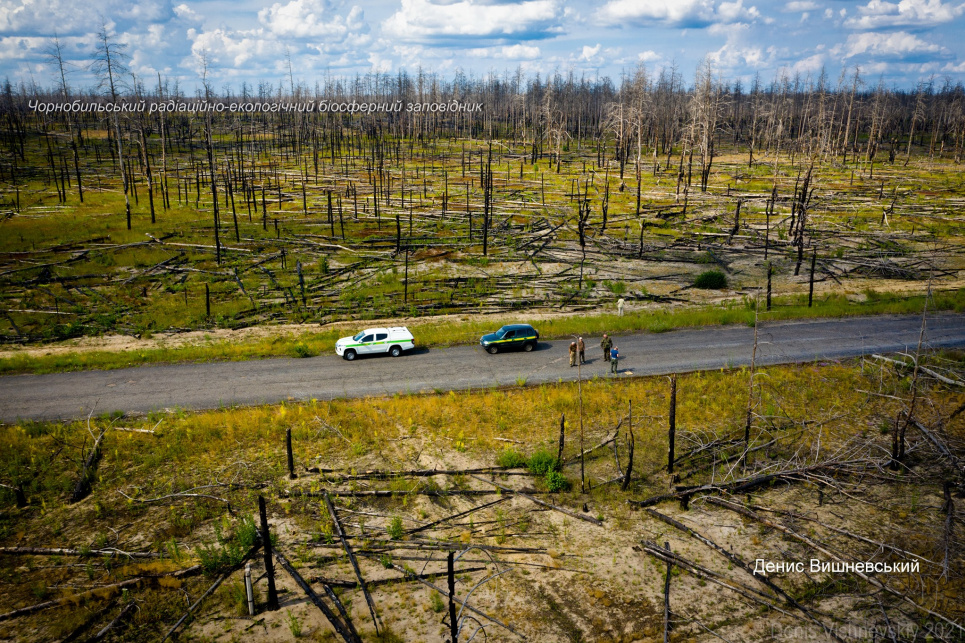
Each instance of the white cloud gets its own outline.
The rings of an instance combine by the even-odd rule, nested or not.
[[[174,7],[173,10],[177,17],[187,21],[198,23],[203,22],[203,17],[197,13],[186,4],[182,3]]]
[[[520,59],[531,60],[539,58],[541,54],[541,50],[538,46],[534,46],[519,44],[508,46],[502,47],[497,57],[512,59]]]
[[[467,51],[468,55],[477,58],[489,58],[513,60],[534,60],[540,58],[541,54],[541,49],[537,46],[516,44],[498,47],[494,47],[474,48]]]
[[[276,3],[258,12],[258,19],[270,32],[280,37],[342,39],[351,31],[365,30],[364,15],[360,7],[354,6],[346,19],[333,13],[331,4],[325,0],[292,0],[286,4]]]
[[[408,40],[420,40],[436,38],[468,37],[472,38],[541,37],[559,30],[560,9],[557,0],[526,0],[519,2],[484,4],[477,0],[458,0],[442,4],[437,0],[402,0],[400,9],[382,23],[385,34]]]
[[[589,61],[593,58],[597,56],[601,49],[601,45],[599,43],[592,47],[588,46],[583,46],[581,55],[579,57],[580,60]]]
[[[943,48],[938,45],[927,42],[911,34],[904,32],[897,32],[889,34],[873,33],[869,32],[849,35],[845,46],[844,57],[848,58],[864,54],[881,57],[903,57],[918,54],[935,54],[943,52]]]
[[[749,66],[755,68],[763,66],[768,62],[768,57],[762,48],[757,46],[742,47],[728,43],[716,51],[708,54],[707,57],[716,67],[728,70],[744,66]]]
[[[736,2],[721,2],[717,10],[718,19],[727,22],[735,22],[741,20],[752,21],[760,17],[760,12],[753,6],[745,9],[743,6],[743,0],[736,0]]]
[[[391,71],[393,67],[392,59],[385,58],[376,52],[371,52],[368,57],[368,62],[370,63],[372,72],[382,73]]]
[[[638,53],[637,56],[638,60],[642,62],[650,62],[659,60],[663,57],[656,52],[652,50],[647,50],[647,51]]]
[[[740,20],[754,20],[762,16],[755,6],[744,8],[742,0],[731,2],[721,2],[716,6],[714,0],[676,0],[669,2],[662,0],[609,0],[601,10],[598,19],[604,24],[619,25],[628,22],[656,22],[685,27],[692,26],[704,26],[717,22],[732,22]]]
[[[870,0],[867,5],[857,7],[860,15],[846,21],[844,26],[857,29],[873,29],[885,27],[908,26],[932,26],[949,22],[962,15],[965,10],[965,4],[957,5],[943,4],[941,0],[900,0],[897,4],[881,0]]]
[[[791,71],[797,73],[806,74],[810,73],[814,76],[826,63],[826,57],[822,54],[815,54],[813,55],[795,62],[791,67]]]
[[[820,8],[820,6],[815,2],[808,0],[798,0],[789,2],[784,6],[783,11],[791,13],[808,11],[812,11]]]
[[[189,30],[189,36],[193,41],[191,51],[195,58],[199,57],[202,53],[207,56],[209,65],[218,64],[229,66],[240,67],[252,60],[258,60],[277,57],[283,54],[284,48],[280,43],[272,39],[264,39],[264,33],[260,30],[248,32],[230,32],[220,29],[198,33],[193,30]],[[195,60],[195,69],[198,61]]]

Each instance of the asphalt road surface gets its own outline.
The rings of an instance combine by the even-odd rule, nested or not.
[[[0,377],[0,421],[69,419],[118,410],[133,414],[172,408],[203,409],[299,400],[391,395],[398,393],[491,387],[516,384],[524,379],[527,384],[575,380],[579,369],[568,367],[568,340],[542,341],[532,353],[512,352],[490,355],[477,346],[414,350],[400,357],[367,356],[348,363],[332,353],[312,358],[277,358],[251,361],[147,366],[117,370]],[[915,351],[922,318],[908,315],[761,323],[759,330],[757,364],[762,365],[838,359],[879,352]],[[621,355],[617,377],[651,375],[749,365],[755,330],[746,326],[727,326],[616,336],[615,341]],[[965,315],[939,314],[928,317],[925,344],[929,347],[965,347]],[[600,337],[586,337],[588,362],[582,367],[582,378],[613,377],[599,347]]]

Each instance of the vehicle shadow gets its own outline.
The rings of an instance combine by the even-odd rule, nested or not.
[[[428,354],[430,352],[429,348],[418,346],[414,348],[403,352],[397,359],[401,359],[410,356],[419,356]],[[373,359],[379,359],[383,358],[390,359],[395,359],[386,353],[376,353],[374,354],[357,354],[354,360],[349,360],[355,362]]]

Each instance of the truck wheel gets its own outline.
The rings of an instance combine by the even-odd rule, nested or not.
[[[396,357],[400,356],[402,352],[401,348],[397,345],[395,345],[390,348],[389,353],[392,357]]]
[[[498,350],[498,349],[495,345],[491,345],[486,348],[486,349],[488,353],[492,354],[496,354]]]
[[[526,342],[523,346],[524,353],[525,352],[530,352],[534,350],[535,346],[535,342]]]
[[[344,359],[349,361],[353,361],[356,357],[357,355],[356,351],[352,349],[349,349],[345,351],[344,355]]]

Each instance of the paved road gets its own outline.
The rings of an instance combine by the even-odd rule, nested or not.
[[[476,388],[515,384],[522,377],[528,384],[577,379],[577,369],[568,367],[568,339],[540,343],[536,351],[489,355],[476,346],[460,346],[443,349],[420,349],[400,357],[365,357],[349,363],[332,354],[307,359],[279,358],[239,362],[147,366],[120,370],[0,377],[0,421],[9,422],[19,419],[64,419],[85,417],[93,407],[98,414],[107,411],[144,412],[168,408],[208,409],[223,406],[274,403],[291,398],[298,400],[352,397],[424,391]],[[758,363],[763,365],[849,357],[876,352],[913,351],[918,341],[920,316],[883,316],[828,320],[810,320],[764,323],[759,330]],[[745,326],[728,326],[620,336],[615,340],[622,356],[619,376],[663,374],[750,364],[754,330]],[[965,315],[940,314],[928,318],[926,344],[931,347],[965,347]],[[609,364],[603,361],[598,336],[587,338],[587,364],[582,367],[583,377],[609,376]]]

